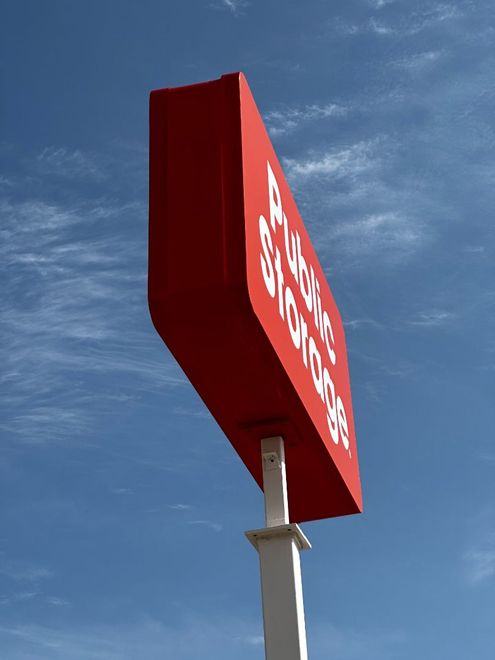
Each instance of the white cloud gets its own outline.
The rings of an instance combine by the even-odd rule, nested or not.
[[[420,327],[435,327],[444,325],[449,322],[456,319],[457,317],[454,313],[443,310],[428,310],[420,313],[414,318],[408,321],[409,325]]]
[[[451,3],[432,3],[428,8],[422,11],[412,12],[413,25],[417,31],[421,30],[445,21],[461,17],[462,13],[458,5]]]
[[[243,9],[247,8],[249,6],[249,2],[246,0],[218,0],[216,7],[224,9],[230,11],[233,15],[237,16],[241,13]]]
[[[218,618],[211,620],[192,616],[176,626],[154,619],[145,618],[141,621],[111,625],[100,624],[73,626],[67,628],[25,624],[12,625],[5,624],[0,627],[0,645],[5,656],[12,660],[25,660],[35,650],[37,660],[135,660],[140,657],[149,660],[163,660],[164,656],[179,660],[194,660],[211,657],[217,660],[246,660],[253,657],[253,646],[262,646],[262,639],[258,625],[219,614]]]
[[[13,184],[12,180],[2,175],[0,175],[0,186],[9,187],[13,186]]]
[[[353,330],[358,329],[362,327],[370,327],[379,329],[383,327],[381,323],[379,323],[373,319],[369,318],[355,318],[357,319],[352,319],[344,321],[344,326],[349,328]]]
[[[472,548],[465,553],[464,558],[466,564],[468,581],[471,585],[475,586],[494,578],[495,574],[495,533],[492,533],[483,544]]]
[[[423,74],[427,69],[431,69],[434,65],[438,63],[445,54],[444,51],[425,51],[408,56],[391,62],[391,66],[408,71],[412,74]]]
[[[176,406],[172,409],[172,413],[179,416],[200,419],[211,419],[210,413],[205,410],[190,408],[183,406]]]
[[[0,596],[0,606],[12,606],[18,603],[26,602],[27,601],[31,601],[40,595],[40,591],[23,591]]]
[[[68,406],[63,409],[58,406],[36,407],[26,413],[13,415],[10,420],[0,425],[4,431],[19,435],[25,444],[40,444],[48,440],[55,441],[61,438],[72,437],[83,432],[88,427],[89,417],[79,408],[68,409]]]
[[[129,495],[133,495],[134,493],[133,489],[125,487],[117,487],[111,489],[111,492],[116,495],[122,495],[126,496]]]
[[[432,201],[422,183],[413,176],[395,178],[394,168],[399,159],[400,145],[390,138],[381,135],[371,139],[319,151],[312,151],[296,158],[288,158],[283,161],[285,171],[314,244],[328,260],[340,269],[368,268],[372,259],[380,259],[380,265],[398,266],[430,242],[433,231],[428,223]]]
[[[79,179],[90,178],[100,181],[106,178],[106,173],[103,165],[101,156],[99,157],[95,154],[84,153],[78,149],[74,150],[70,150],[64,147],[55,147],[51,146],[44,149],[37,158],[38,165],[40,170],[43,174],[53,174],[65,178]]]
[[[362,630],[350,627],[336,627],[330,623],[324,626],[320,625],[315,627],[314,631],[310,630],[312,645],[319,657],[326,658],[338,658],[342,660],[361,660],[365,658],[369,660],[382,660],[386,658],[392,659],[402,654],[400,650],[407,642],[407,637],[404,631],[399,629],[383,630]]]
[[[264,645],[264,636],[260,635],[248,635],[250,636],[245,636],[236,638],[236,640],[249,645],[254,646],[260,646]]]
[[[216,532],[218,532],[222,531],[223,527],[221,524],[210,520],[192,520],[187,522],[188,525],[194,525],[205,526],[211,529]]]
[[[0,558],[0,574],[15,582],[37,584],[42,581],[47,580],[54,577],[54,572],[47,567],[38,565],[30,562],[14,560],[9,560],[5,558]]]
[[[301,159],[287,158],[283,160],[284,167],[290,180],[313,177],[333,177],[354,176],[371,166],[372,162],[371,158],[374,142],[364,141],[342,148],[320,153],[313,152]]]
[[[217,660],[245,660],[262,657],[264,641],[260,622],[256,624],[220,613],[214,620],[191,616],[174,627],[164,622],[148,618],[135,622],[110,625],[80,625],[67,628],[25,624],[11,625],[4,624],[0,629],[0,645],[10,660],[24,660],[35,647],[37,660],[134,660],[139,657],[148,660],[162,660],[164,656],[180,660],[194,660],[213,657]],[[315,657],[337,657],[343,660],[360,660],[364,657],[370,660],[394,659],[408,640],[402,630],[360,630],[353,628],[338,628],[329,623],[324,625],[319,624],[308,627],[309,647]]]
[[[358,359],[368,366],[373,374],[381,373],[394,378],[402,378],[410,376],[417,371],[418,365],[407,360],[394,358],[388,355],[384,359],[376,355],[372,355],[350,348],[349,352],[352,356]]]
[[[355,36],[369,34],[374,34],[378,36],[395,36],[397,33],[397,29],[380,21],[373,17],[362,23],[349,23],[338,19],[335,21],[334,28],[337,33],[344,36]]]
[[[390,4],[397,2],[397,0],[368,0],[369,4],[371,4],[374,8],[379,9],[380,9]]]
[[[3,368],[0,383],[5,389],[2,429],[23,442],[34,443],[72,441],[94,425],[96,411],[110,409],[130,401],[125,386],[132,386],[132,394],[185,383],[183,375],[167,356],[149,321],[146,300],[146,210],[143,203],[96,198],[92,203],[80,203],[76,197],[62,203],[40,198],[17,201],[13,194],[0,198],[3,240],[0,247],[0,269],[3,285],[3,296],[0,304],[2,340],[0,352]],[[41,160],[61,159],[65,152],[47,150]],[[82,153],[74,162],[86,162]],[[161,360],[157,359],[156,349],[161,349]]]
[[[269,111],[264,117],[266,125],[270,134],[275,137],[289,133],[294,131],[305,124],[334,117],[341,117],[346,115],[348,111],[345,107],[334,103],[329,103],[324,105],[315,104],[298,107],[291,107],[283,109]]]
[[[66,607],[70,605],[70,602],[67,600],[59,597],[53,596],[46,596],[45,600],[49,604],[55,607]]]
[[[369,31],[374,33],[378,35],[392,35],[396,32],[393,28],[382,23],[373,18],[368,22],[368,27]]]
[[[390,259],[394,260],[415,249],[422,239],[421,233],[415,223],[410,219],[397,213],[390,212],[369,215],[365,217],[336,224],[328,231],[327,238],[335,242],[340,250],[349,254],[358,256],[373,255],[379,253],[388,253]]]
[[[437,26],[447,21],[461,18],[463,13],[458,6],[446,3],[430,3],[426,9],[414,9],[398,21],[388,20],[390,22],[380,21],[372,17],[361,23],[347,23],[338,19],[334,25],[336,32],[345,36],[354,36],[372,33],[380,37],[396,38],[412,36]],[[391,4],[395,0],[370,0],[375,9],[383,9],[387,4]]]

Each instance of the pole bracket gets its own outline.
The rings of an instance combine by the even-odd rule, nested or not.
[[[261,540],[270,540],[274,538],[287,537],[292,537],[295,541],[300,551],[311,549],[311,545],[308,539],[297,524],[289,524],[269,527],[247,531],[244,533],[256,550],[259,550],[258,543]]]

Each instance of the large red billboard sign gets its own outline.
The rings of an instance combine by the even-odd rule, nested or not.
[[[263,486],[259,439],[275,435],[284,436],[291,520],[295,522],[360,512],[362,503],[343,322],[243,74],[230,74],[210,83],[152,91],[150,105],[150,215],[149,306],[155,326],[259,485]]]

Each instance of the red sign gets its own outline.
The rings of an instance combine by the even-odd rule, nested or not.
[[[295,522],[360,512],[362,504],[344,331],[340,315],[243,74],[229,74],[216,81],[186,87],[152,91],[150,105],[150,195],[149,306],[155,326],[259,485],[263,486],[259,439],[276,435],[284,436],[291,521]]]

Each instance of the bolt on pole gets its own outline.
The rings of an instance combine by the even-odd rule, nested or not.
[[[282,437],[274,437],[261,440],[261,451],[265,505],[266,528],[246,532],[247,537],[259,553],[260,564],[266,660],[308,660],[307,649],[300,561],[300,551],[311,548],[310,543],[297,524],[290,524],[289,519],[284,444]]]

